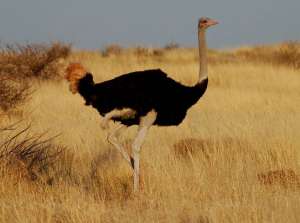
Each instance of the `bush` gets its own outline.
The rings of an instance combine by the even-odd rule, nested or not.
[[[27,100],[31,93],[30,87],[28,82],[20,80],[14,78],[10,78],[7,76],[0,76],[0,108],[4,111],[8,111],[8,110],[16,108],[18,105],[22,104]]]
[[[107,46],[103,52],[102,51],[102,56],[107,57],[113,55],[115,55],[116,56],[121,54],[123,50],[121,46],[117,44],[110,44],[112,45]]]
[[[289,41],[291,42],[287,42],[283,43],[275,53],[275,59],[277,63],[294,67],[294,68],[299,69],[300,67],[300,44],[299,42]]]
[[[24,46],[19,44],[11,45],[7,45],[1,48],[0,53],[0,76],[5,75],[16,78],[27,78],[50,79],[58,79],[59,77],[60,64],[59,61],[60,58],[66,58],[70,54],[71,50],[71,46],[59,43],[54,43],[52,44],[29,44]]]
[[[278,45],[273,46],[261,45],[263,46],[258,46],[251,48],[238,50],[235,55],[237,57],[247,61],[259,63],[270,63],[276,65],[284,65],[292,67],[298,69],[300,68],[300,43],[295,41],[288,41],[290,42],[285,42]]]
[[[145,47],[139,46],[138,46],[134,48],[134,55],[139,58],[139,57],[143,57],[146,56],[144,57],[151,55],[151,53],[150,49]]]
[[[154,49],[153,52],[153,56],[161,57],[165,54],[164,53],[163,49],[156,48],[158,49]]]
[[[5,111],[15,108],[18,105],[26,101],[31,92],[30,87],[30,80],[33,78],[41,80],[56,79],[61,79],[60,73],[62,64],[59,61],[59,59],[67,57],[71,51],[70,45],[66,45],[59,43],[54,43],[52,44],[31,44],[23,46],[18,44],[5,46],[0,49],[0,108]]]

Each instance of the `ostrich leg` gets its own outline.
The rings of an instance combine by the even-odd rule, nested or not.
[[[146,135],[148,131],[151,126],[155,121],[157,116],[157,113],[153,110],[152,110],[145,116],[140,119],[140,122],[138,132],[132,146],[133,152],[133,156],[134,180],[134,192],[137,192],[139,189],[139,169],[140,151],[141,147],[144,141]]]
[[[108,142],[114,146],[121,154],[126,161],[133,167],[131,160],[128,154],[124,148],[118,140],[118,136],[121,130],[123,130],[125,126],[121,125],[122,126],[117,127],[113,132],[109,134],[107,138]],[[103,129],[108,128],[108,121],[112,119],[113,118],[122,117],[126,118],[127,117],[133,116],[137,113],[135,111],[131,109],[126,108],[120,110],[116,109],[112,111],[105,115],[104,120],[103,120],[101,125]]]
[[[125,126],[121,125],[122,126],[117,127],[113,132],[109,134],[107,138],[108,142],[114,146],[121,154],[126,161],[132,166],[131,161],[131,160],[128,154],[124,148],[118,140],[118,136],[121,130],[123,130]]]

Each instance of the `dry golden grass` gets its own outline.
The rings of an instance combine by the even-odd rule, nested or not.
[[[24,176],[23,169],[0,164],[0,222],[193,222],[299,222],[300,196],[299,180],[300,142],[300,72],[296,67],[285,64],[266,63],[239,57],[237,51],[227,52],[210,52],[211,65],[209,71],[209,88],[205,95],[195,106],[190,109],[184,122],[179,127],[152,127],[143,147],[141,156],[142,174],[142,191],[137,195],[132,194],[132,174],[128,165],[106,141],[106,132],[99,127],[101,119],[96,110],[85,106],[81,96],[69,93],[67,81],[38,83],[32,82],[33,86],[39,86],[28,103],[21,108],[23,117],[13,115],[1,117],[1,126],[6,126],[22,118],[26,119],[20,125],[31,123],[30,135],[36,135],[46,131],[49,136],[60,134],[51,141],[54,147],[66,148],[64,154],[56,161],[54,170],[42,174],[52,179],[50,184],[41,177],[30,181]],[[82,62],[95,76],[95,81],[103,81],[127,72],[159,67],[175,79],[191,86],[197,79],[198,67],[196,49],[180,49],[167,50],[158,55],[142,56],[131,49],[125,50],[121,54],[103,57],[99,52],[77,52],[72,54],[66,62]],[[135,133],[137,127],[131,127],[121,137],[127,146]],[[17,130],[1,131],[1,142]]]

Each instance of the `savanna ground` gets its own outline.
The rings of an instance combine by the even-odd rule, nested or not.
[[[214,222],[300,222],[300,150],[300,43],[285,43],[271,46],[247,47],[226,51],[209,51],[209,87],[204,97],[190,109],[184,122],[178,127],[152,127],[141,152],[142,190],[135,196],[132,191],[132,173],[130,168],[115,149],[106,142],[107,131],[100,129],[101,118],[95,109],[85,106],[80,95],[72,95],[62,77],[65,66],[70,62],[80,62],[92,72],[96,81],[103,81],[131,71],[159,67],[173,78],[187,85],[196,83],[198,73],[197,50],[180,48],[172,44],[163,49],[146,49],[141,47],[128,49],[112,46],[103,51],[69,51],[68,46],[55,45],[51,46],[6,47],[2,49],[0,59],[1,82],[0,99],[1,108],[0,119],[0,222],[187,222],[209,223]],[[121,138],[128,149],[137,127],[131,127],[122,134]],[[110,123],[110,129],[116,128],[117,124]]]

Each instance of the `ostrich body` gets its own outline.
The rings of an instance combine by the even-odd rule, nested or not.
[[[198,101],[205,92],[208,84],[205,31],[209,27],[218,23],[210,18],[200,18],[198,25],[199,49],[199,63],[200,67],[199,72],[199,81],[193,86],[185,86],[178,82],[168,77],[167,74],[159,69],[140,71],[125,74],[110,80],[95,84],[91,73],[87,72],[80,64],[76,63],[70,64],[66,71],[66,78],[70,83],[70,89],[72,93],[79,93],[85,100],[85,104],[93,106],[104,118],[102,122],[102,127],[106,128],[109,120],[120,122],[122,124],[108,136],[108,140],[114,147],[120,151],[122,155],[132,167],[134,171],[134,191],[137,191],[139,186],[139,155],[142,144],[151,125],[167,126],[178,125],[182,122],[186,115],[187,110]],[[123,128],[123,126],[139,125],[138,133],[134,140],[132,145],[133,157],[129,156],[123,147],[118,141],[117,136]]]
[[[135,72],[126,74],[105,82],[94,84],[91,74],[89,74],[79,81],[79,92],[84,98],[86,102],[86,105],[91,105],[98,110],[101,115],[104,116],[115,109],[120,110],[128,108],[134,111],[131,115],[125,116],[120,116],[112,117],[111,120],[118,121],[125,126],[138,125],[140,122],[140,117],[142,117],[152,110],[156,112],[157,116],[153,124],[163,126],[177,125],[181,123],[184,118],[189,107],[196,103],[206,90],[207,86],[208,80],[206,79],[192,87],[185,86],[167,77],[166,73],[158,69],[156,70],[148,70]]]

